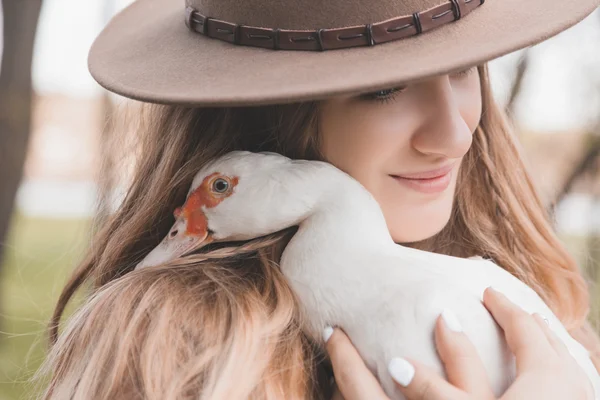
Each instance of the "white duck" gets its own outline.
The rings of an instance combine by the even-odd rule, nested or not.
[[[282,254],[281,269],[302,305],[309,324],[304,329],[318,341],[325,326],[341,326],[348,335],[371,371],[376,375],[390,399],[403,399],[386,368],[392,357],[413,357],[443,373],[443,366],[438,357],[433,339],[435,320],[446,307],[454,311],[464,330],[479,352],[496,395],[500,396],[515,378],[515,363],[500,329],[481,301],[484,289],[492,285],[529,313],[537,312],[546,317],[551,328],[565,344],[592,381],[597,398],[600,398],[600,378],[585,348],[571,337],[558,319],[534,291],[509,273],[488,260],[457,258],[403,247],[392,240],[379,205],[369,192],[353,178],[328,163],[289,159],[275,153],[254,153],[235,151],[215,160],[197,172],[184,206],[175,212],[176,222],[165,238],[136,268],[156,265],[195,250],[210,242],[246,240],[269,234],[297,224],[299,228]]]

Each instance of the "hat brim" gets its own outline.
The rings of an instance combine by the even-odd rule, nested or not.
[[[113,18],[96,39],[90,50],[88,64],[91,73],[98,83],[110,91],[133,99],[156,103],[198,106],[232,106],[268,104],[320,99],[335,95],[379,90],[404,83],[458,70],[487,61],[542,41],[579,22],[598,7],[598,0],[490,0],[462,19],[417,36],[372,46],[319,52],[274,50],[235,45],[192,32],[184,24],[184,2],[169,0],[138,0]]]

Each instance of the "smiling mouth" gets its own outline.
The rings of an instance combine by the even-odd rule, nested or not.
[[[427,180],[436,179],[444,176],[454,169],[456,162],[451,163],[445,166],[427,171],[400,175],[396,175],[392,174],[391,176],[397,178],[415,180]]]
[[[407,178],[400,176],[390,175],[395,181],[401,184],[405,187],[419,192],[428,194],[439,193],[445,191],[451,183],[452,177],[452,169],[442,175],[440,175],[430,178]]]
[[[437,179],[441,178],[447,175],[449,173],[445,173],[440,175],[428,178],[414,178],[401,176],[395,175],[389,175],[393,177],[393,178],[400,179],[415,181],[433,181]]]

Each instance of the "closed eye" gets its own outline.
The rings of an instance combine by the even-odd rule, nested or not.
[[[358,97],[366,101],[374,101],[382,103],[386,103],[391,101],[395,99],[396,95],[403,92],[407,88],[407,84],[403,86],[401,86],[362,94]],[[454,73],[450,76],[457,78],[462,78],[466,77],[475,71],[477,67],[476,66],[472,66],[468,68]]]

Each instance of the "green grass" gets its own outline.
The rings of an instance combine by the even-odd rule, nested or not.
[[[42,361],[47,343],[45,334],[46,326],[58,296],[72,269],[79,260],[88,241],[89,227],[89,220],[59,220],[28,218],[17,215],[14,219],[10,233],[5,245],[5,261],[0,278],[1,311],[0,328],[0,400],[29,399],[32,395],[32,387],[29,380]]]

